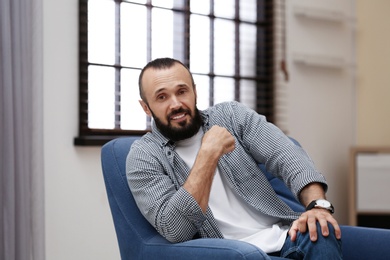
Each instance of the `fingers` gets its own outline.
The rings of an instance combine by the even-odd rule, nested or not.
[[[319,223],[321,230],[321,234],[326,237],[330,234],[328,223],[332,225],[334,229],[335,235],[337,239],[341,239],[341,231],[339,226],[337,222],[331,214],[327,210],[321,209],[313,209],[304,213],[295,221],[293,223],[289,231],[290,236],[292,241],[296,240],[298,230],[301,233],[309,232],[310,240],[314,242],[317,241],[318,236],[317,231],[317,222]]]
[[[298,229],[300,233],[305,233],[307,230],[308,226],[307,224],[308,220],[308,216],[304,214],[303,214],[298,218],[297,223],[298,221]]]
[[[218,126],[214,126],[208,131],[207,131],[203,138],[202,142],[202,146],[203,144],[211,149],[220,149],[219,153],[222,155],[230,152],[234,150],[235,146],[235,139],[230,132],[226,129],[222,127]]]
[[[295,241],[297,237],[298,229],[299,223],[298,225],[298,220],[297,220],[293,222],[288,232],[289,235],[291,240],[292,241],[294,242]]]
[[[332,223],[332,225],[334,229],[335,235],[337,239],[341,239],[341,229],[339,225],[336,220],[332,217],[332,219],[328,221],[331,225]]]

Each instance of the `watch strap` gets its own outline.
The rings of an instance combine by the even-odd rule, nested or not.
[[[314,208],[320,208],[328,210],[332,215],[334,213],[334,209],[333,205],[329,202],[330,206],[328,207],[324,207],[317,204],[317,200],[312,200],[314,201],[310,202],[308,206],[306,207],[306,211],[310,210]]]

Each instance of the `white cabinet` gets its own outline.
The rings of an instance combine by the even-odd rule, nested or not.
[[[351,149],[351,160],[350,185],[350,211],[349,224],[354,225],[358,225],[362,215],[366,221],[372,218],[371,222],[377,221],[378,218],[387,221],[386,218],[388,218],[390,227],[390,147],[359,147]],[[375,227],[375,223],[371,224]]]

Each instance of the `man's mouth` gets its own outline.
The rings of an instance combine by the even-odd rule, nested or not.
[[[186,113],[182,113],[175,115],[170,118],[172,120],[179,120],[185,117],[186,115]]]

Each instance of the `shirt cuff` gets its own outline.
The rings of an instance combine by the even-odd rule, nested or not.
[[[206,217],[199,205],[196,201],[194,197],[185,189],[182,186],[175,194],[172,199],[173,200],[173,204],[180,213],[182,215],[188,218],[190,222],[191,222],[198,228],[202,226],[204,221],[206,220]]]

